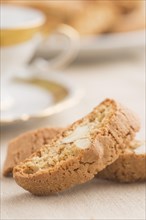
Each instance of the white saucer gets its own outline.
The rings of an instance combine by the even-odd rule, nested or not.
[[[83,91],[79,88],[77,88],[70,78],[60,73],[49,72],[49,73],[42,74],[26,77],[16,77],[10,80],[8,86],[8,91],[14,101],[13,105],[9,108],[7,110],[1,111],[1,125],[7,125],[18,122],[22,122],[35,119],[44,118],[59,112],[76,104],[77,104],[83,95]]]

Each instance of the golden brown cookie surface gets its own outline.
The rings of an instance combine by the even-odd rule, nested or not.
[[[97,175],[97,178],[99,178],[116,181],[119,182],[129,183],[139,181],[146,181],[146,155],[145,153],[141,154],[138,154],[132,151],[125,151],[125,153],[118,158],[114,163],[108,166]]]
[[[13,167],[17,165],[17,164],[21,162],[28,157],[33,153],[42,147],[42,146],[47,144],[63,130],[64,129],[56,128],[43,128],[33,131],[27,132],[19,136],[11,141],[8,146],[7,156],[4,164],[3,173],[4,176],[8,176],[12,175]]]
[[[95,174],[104,169],[108,165],[114,162],[133,139],[135,135],[135,132],[139,130],[139,123],[138,119],[131,111],[112,100],[107,99],[98,106],[89,114],[80,120],[70,126],[59,136],[48,145],[43,147],[29,158],[15,167],[13,172],[16,182],[25,189],[36,195],[49,195],[50,193],[63,191],[78,184],[86,182],[93,178]]]

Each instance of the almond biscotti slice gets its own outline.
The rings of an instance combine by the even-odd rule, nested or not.
[[[144,152],[138,152],[142,147],[142,143],[139,141],[133,140],[124,152],[119,157],[115,162],[108,166],[102,171],[97,174],[96,177],[98,178],[116,181],[119,182],[124,182],[129,183],[139,181],[146,181],[146,153]],[[20,135],[9,143],[8,148],[7,156],[5,162],[3,171],[3,175],[8,177],[8,176],[12,175],[13,167],[28,157],[37,150],[41,148],[44,144],[49,144],[53,138],[54,138],[60,133],[64,130],[60,128],[42,128],[37,130],[36,130],[24,133],[25,134]]]
[[[41,148],[44,144],[49,144],[52,140],[54,138],[63,131],[63,128],[42,128],[32,131],[30,131],[20,135],[11,141],[10,142],[8,146],[8,150],[3,170],[3,175],[7,177],[11,176],[14,167],[25,159],[29,157],[33,153]],[[145,159],[141,158],[145,158],[145,154],[138,155],[132,150],[137,148],[141,145],[142,145],[140,141],[133,140],[124,152],[114,163],[108,166],[103,171],[99,172],[98,178],[103,178],[112,180],[123,181],[121,182],[139,181],[144,180],[146,174],[144,169],[145,165]],[[136,164],[142,163],[142,165],[140,166],[133,166],[133,163]],[[129,171],[131,171],[131,174],[129,175]],[[123,173],[125,174],[123,175],[119,173]],[[123,171],[124,168],[124,172]]]
[[[32,131],[30,131],[20,135],[11,141],[10,142],[8,145],[8,149],[6,159],[4,165],[3,171],[3,175],[8,177],[12,175],[13,167],[17,165],[17,164],[21,162],[28,157],[33,153],[38,150],[43,146],[47,144],[62,131],[64,130],[60,128],[42,128]]]
[[[139,153],[138,154],[136,150],[133,150],[133,148],[139,148],[141,144],[142,145],[139,141],[133,140],[127,148],[122,155],[120,155],[118,159],[113,163],[97,174],[96,177],[98,178],[117,181],[118,182],[124,182],[129,183],[139,181],[145,181],[146,179],[146,154],[143,152]],[[13,167],[28,157],[37,150],[41,148],[43,144],[49,144],[49,142],[64,130],[60,128],[40,128],[40,129],[32,131],[27,132],[19,136],[11,141],[8,146],[8,151],[3,170],[3,175],[7,177],[12,175]]]
[[[124,151],[124,153],[120,155],[120,156],[115,162],[108,166],[103,170],[97,174],[97,178],[100,178],[115,181],[121,182],[128,183],[139,181],[146,181],[146,154],[145,150],[141,150],[145,147],[143,146],[141,146],[141,147],[134,150],[130,150],[130,148]]]
[[[136,150],[134,152],[134,149],[139,148],[143,144],[139,141],[133,140],[124,152],[119,157],[115,162],[108,166],[102,171],[98,173],[96,177],[99,178],[123,182],[129,182],[129,183],[137,181],[145,181],[146,179],[146,154],[142,152],[138,154]],[[60,133],[64,130],[60,128],[43,128],[36,130],[27,132],[21,135],[20,135],[9,143],[8,148],[7,156],[5,162],[3,171],[3,175],[7,177],[12,175],[13,167],[27,158],[33,153],[37,150],[41,148],[44,144],[49,144],[52,140],[54,138]]]
[[[119,104],[115,100],[106,99],[89,114],[65,129],[63,133],[52,141],[49,145],[43,147],[28,159],[18,165],[14,168],[13,175],[18,185],[36,195],[48,195],[54,192],[59,192],[74,186],[88,181],[94,177],[98,172],[102,170],[108,165],[114,162],[134,137],[140,126],[138,118],[129,110]]]

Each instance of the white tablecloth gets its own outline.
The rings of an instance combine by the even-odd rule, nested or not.
[[[146,189],[144,183],[124,184],[101,181],[96,179],[84,185],[78,186],[63,193],[46,197],[36,197],[25,191],[16,184],[12,178],[5,178],[1,176],[1,196],[2,200],[1,205],[1,219],[88,219],[92,220],[99,219],[109,219],[124,220],[133,219],[140,220],[145,219],[145,205]],[[95,106],[106,97],[114,98],[136,111],[140,116],[142,124],[142,128],[138,136],[144,140],[144,92],[145,88],[144,79],[145,72],[144,65],[144,51],[139,55],[116,57],[108,59],[88,62],[77,63],[64,70],[64,74],[65,74],[71,77],[86,90],[86,95],[78,105],[59,114],[53,116],[49,119],[38,123],[33,124],[12,126],[2,129],[1,152],[1,160],[2,166],[5,157],[7,144],[9,140],[22,132],[39,127],[50,126],[65,126],[70,123],[86,114]]]

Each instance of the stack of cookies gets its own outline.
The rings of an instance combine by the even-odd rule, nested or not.
[[[136,154],[134,150],[141,145],[138,141],[134,140],[136,132],[138,132],[140,128],[140,124],[136,115],[128,109],[112,99],[107,99],[93,109],[91,113],[64,129],[60,128],[44,128],[23,134],[10,142],[8,148],[8,152],[3,171],[4,176],[10,176],[13,172],[13,176],[17,184],[35,195],[48,195],[51,193],[61,192],[77,185],[89,181],[95,177],[100,178],[125,182],[142,181],[146,180],[146,166],[145,168],[146,159],[145,154]]]

